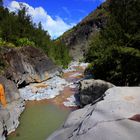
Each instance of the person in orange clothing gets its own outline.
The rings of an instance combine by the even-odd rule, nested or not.
[[[0,102],[2,103],[3,107],[6,107],[7,105],[4,91],[4,87],[1,83],[0,86]]]

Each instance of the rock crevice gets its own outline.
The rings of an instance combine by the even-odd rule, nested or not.
[[[140,122],[135,120],[139,120],[139,116],[135,114],[139,114],[140,110],[139,105],[140,107],[140,87],[114,87],[109,89],[105,92],[105,95],[104,99],[97,103],[93,105],[91,104],[87,105],[82,109],[72,112],[66,121],[63,127],[52,134],[47,140],[68,140],[66,139],[73,140],[91,140],[95,139],[102,140],[121,140],[125,139],[130,140],[139,140],[140,134],[139,132],[140,128]],[[133,117],[134,115],[133,119],[129,119]]]
[[[25,108],[25,104],[24,100],[20,97],[19,92],[13,81],[9,80],[2,76],[0,76],[0,83],[4,85],[5,89],[6,100],[7,102],[7,106],[5,109],[0,103],[0,140],[5,140],[6,136],[17,128],[19,124],[18,118],[19,118],[21,113],[22,113]]]

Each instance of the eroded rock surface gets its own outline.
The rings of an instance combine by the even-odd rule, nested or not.
[[[140,136],[139,129],[140,131],[140,122],[135,119],[136,117],[139,118],[138,114],[140,113],[140,87],[114,87],[110,89],[108,89],[105,93],[106,97],[105,95],[104,100],[103,100],[99,102],[94,105],[89,104],[82,109],[80,109],[71,113],[67,120],[64,124],[62,128],[53,133],[47,140],[91,140],[95,139],[102,140],[139,140]],[[134,117],[134,119],[131,118]]]
[[[36,48],[32,47],[22,47],[24,48],[16,49],[9,49],[9,50],[5,52],[4,56],[9,66],[7,69],[6,74],[5,74],[7,78],[13,80],[17,85],[21,87],[33,82],[40,82],[48,79],[59,73],[60,69],[40,50]]]
[[[16,86],[13,81],[9,80],[3,76],[0,76],[0,82],[3,86],[4,85],[6,97],[6,101],[9,103],[11,103],[11,102],[20,98],[19,92]]]
[[[5,138],[4,133],[9,133],[13,131],[18,127],[19,123],[18,119],[20,116],[20,115],[23,111],[25,107],[23,106],[25,106],[25,102],[20,97],[19,92],[13,81],[11,81],[2,76],[0,76],[0,83],[4,85],[5,89],[5,93],[7,102],[7,107],[5,108],[4,109],[0,102],[0,140],[4,140]]]
[[[96,102],[99,98],[102,98],[106,90],[114,86],[114,85],[108,82],[106,82],[102,80],[101,80],[87,79],[89,80],[84,80],[80,82],[79,90],[80,102],[82,106],[87,105],[87,104]]]
[[[6,109],[2,109],[4,108],[0,107],[0,140],[3,138],[4,140],[5,136],[4,138],[3,134],[5,130],[9,133],[8,134],[14,131],[15,131],[19,124],[19,118],[21,114],[25,108],[25,102],[21,99],[20,99],[13,101],[14,102],[8,104]]]
[[[24,88],[19,89],[20,93],[20,95],[23,99],[28,100],[37,100],[50,99],[54,98],[61,93],[62,90],[63,92],[64,87],[68,86],[69,85],[71,84],[69,83],[64,79],[60,77],[56,76],[54,76],[54,77],[48,80],[38,84],[31,84],[28,86],[27,86]]]

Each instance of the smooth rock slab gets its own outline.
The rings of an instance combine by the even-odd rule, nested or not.
[[[13,102],[8,104],[6,109],[0,108],[0,140],[5,140],[5,138],[6,137],[2,136],[3,130],[3,126],[5,125],[8,132],[8,134],[9,134],[14,131],[15,131],[19,124],[19,120],[18,120],[21,114],[25,108],[25,102],[21,99],[17,99],[19,100],[13,101]]]
[[[88,105],[84,107],[84,108],[71,113],[67,120],[64,124],[62,128],[53,133],[48,139],[49,140],[95,140],[127,140],[139,140],[140,138],[140,122],[135,119],[133,120],[129,118],[136,118],[136,113],[138,117],[140,113],[140,87],[113,87],[105,92],[106,95],[104,99],[94,105]]]
[[[8,134],[15,130],[18,127],[19,123],[18,119],[20,116],[20,115],[23,111],[25,107],[25,102],[20,97],[19,92],[13,81],[9,80],[2,76],[0,76],[0,83],[4,85],[6,98],[7,103],[7,107],[5,108],[4,109],[1,103],[0,104],[0,140],[5,140],[5,137],[3,136],[2,135],[4,131],[3,129],[6,129],[8,132]]]

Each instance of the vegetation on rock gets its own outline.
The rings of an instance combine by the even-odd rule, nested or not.
[[[74,59],[82,59],[84,55],[87,51],[89,47],[89,44],[90,38],[98,32],[99,32],[100,29],[103,28],[106,23],[106,22],[108,15],[107,6],[108,8],[108,3],[103,3],[103,4],[97,7],[97,9],[92,12],[86,17],[78,24],[76,26],[69,30],[65,32],[62,36],[57,39],[60,40],[69,48],[71,57]]]
[[[140,27],[139,29],[140,22],[140,18],[139,14],[140,10],[140,1],[138,0],[125,0],[120,1],[116,0],[111,1],[111,0],[109,2],[108,12],[109,10],[109,15],[108,20],[106,25],[92,40],[90,44],[90,48],[87,54],[86,55],[86,61],[91,62],[93,66],[89,68],[88,71],[91,71],[95,78],[99,78],[107,81],[112,82],[116,85],[127,85],[131,86],[140,84],[140,74],[139,70],[140,66]]]
[[[21,10],[15,11],[16,12],[11,12],[6,8],[3,7],[1,1],[0,6],[0,46],[16,47],[31,46],[33,46],[41,49],[58,64],[62,66],[66,67],[70,60],[70,59],[67,48],[64,45],[58,46],[62,43],[56,43],[52,40],[51,40],[50,36],[47,31],[44,31],[42,26],[40,22],[37,26],[34,22],[33,24],[32,17],[26,13],[28,9],[25,6],[21,4]]]

